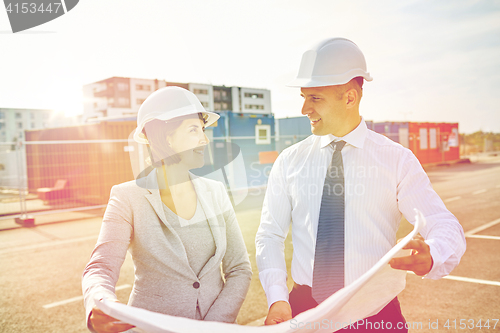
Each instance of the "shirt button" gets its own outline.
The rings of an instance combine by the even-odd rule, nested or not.
[[[193,285],[194,288],[197,289],[200,287],[200,283],[198,282],[194,282]]]

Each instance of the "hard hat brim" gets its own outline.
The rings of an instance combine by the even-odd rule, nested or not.
[[[179,117],[188,115],[193,114],[201,113],[206,116],[205,121],[205,127],[209,126],[216,122],[221,116],[216,113],[208,111],[202,111],[195,109],[190,109],[182,112],[177,113],[175,117],[172,117],[172,115],[167,113],[160,114],[150,119],[142,124],[142,126],[136,128],[133,136],[135,141],[142,144],[148,144],[148,141],[145,136],[142,132],[144,127],[146,123],[155,119],[161,120],[167,122]]]
[[[372,81],[373,79],[369,74],[363,71],[359,71],[351,71],[347,73],[341,75],[319,76],[315,76],[311,78],[301,78],[299,77],[294,80],[285,86],[292,87],[298,87],[302,88],[315,87],[320,87],[346,84],[352,79],[356,77],[363,77],[367,81]]]

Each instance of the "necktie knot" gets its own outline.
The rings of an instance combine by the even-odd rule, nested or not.
[[[332,142],[331,143],[332,148],[333,146],[334,151],[341,151],[345,145],[347,143],[344,141],[334,141]]]

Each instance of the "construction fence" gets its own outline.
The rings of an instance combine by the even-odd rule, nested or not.
[[[134,180],[147,174],[154,169],[148,163],[149,157],[147,147],[133,141],[132,134],[136,126],[135,121],[115,122],[111,121],[70,127],[25,131],[25,141],[10,143],[2,143],[0,159],[0,219],[24,218],[29,215],[34,216],[49,213],[93,209],[105,207],[109,199],[111,187],[117,184]],[[192,170],[193,174],[217,180],[226,184],[234,204],[241,202],[246,195],[249,182],[246,173],[250,170],[245,164],[240,147],[236,144],[222,140],[214,140],[209,146],[205,155],[205,164],[203,168]],[[261,175],[258,180],[262,182],[267,178]]]
[[[104,207],[108,200],[111,187],[116,184],[134,179],[130,165],[130,158],[127,150],[128,142],[127,137],[135,126],[134,122],[116,122],[61,128],[25,131],[26,140],[1,145],[0,163],[3,167],[0,182],[1,193],[0,210],[0,218],[11,218],[28,213],[37,215],[47,211],[85,209]]]

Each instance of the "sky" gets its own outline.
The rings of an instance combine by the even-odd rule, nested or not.
[[[83,105],[82,85],[114,76],[155,79],[178,82],[194,82],[218,85],[264,88],[271,90],[272,110],[276,118],[301,116],[302,100],[299,89],[285,86],[296,76],[303,53],[321,40],[332,37],[345,37],[355,42],[364,53],[369,71],[374,80],[365,84],[359,113],[368,121],[458,122],[461,133],[471,133],[479,130],[500,132],[500,0],[408,1],[331,0],[305,1],[165,0],[81,0],[75,8],[59,18],[28,30],[13,35],[5,9],[0,7],[0,108],[50,108],[73,114],[82,112]]]

